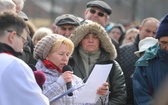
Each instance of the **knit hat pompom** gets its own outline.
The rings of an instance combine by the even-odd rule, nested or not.
[[[36,60],[41,59],[41,60],[46,59],[47,56],[54,43],[59,39],[62,38],[64,38],[64,36],[56,34],[52,34],[48,35],[44,37],[36,44],[33,55]]]
[[[157,39],[164,36],[168,36],[168,14],[162,18],[161,22],[157,31],[156,36]]]

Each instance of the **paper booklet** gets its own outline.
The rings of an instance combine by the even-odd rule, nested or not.
[[[106,64],[100,65],[102,64],[96,64],[87,81],[86,82],[86,83],[81,84],[81,83],[74,86],[65,92],[61,94],[56,96],[51,100],[50,99],[50,104],[66,95],[67,95],[72,92],[82,87],[81,91],[78,91],[77,96],[75,100],[76,103],[96,103],[98,100],[100,96],[97,94],[96,93],[97,89],[101,86],[102,86],[103,83],[106,82],[108,76],[111,70],[112,66],[112,64]]]
[[[95,104],[98,100],[100,96],[97,93],[96,95],[97,89],[101,86],[102,86],[103,83],[106,82],[108,76],[111,70],[112,66],[112,64],[106,64],[100,65],[102,64],[96,64],[87,81],[86,82],[86,86],[83,87],[77,94],[77,96],[75,100],[76,103],[91,103]]]

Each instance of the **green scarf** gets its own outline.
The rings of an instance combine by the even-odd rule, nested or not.
[[[99,50],[98,50],[94,52],[89,53],[86,51],[81,47],[80,46],[79,51],[80,55],[82,59],[85,69],[86,74],[87,76],[88,77],[91,72],[93,68],[93,67],[97,61],[100,55],[101,51]]]

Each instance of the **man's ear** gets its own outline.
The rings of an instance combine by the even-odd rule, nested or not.
[[[8,38],[9,43],[12,44],[13,43],[15,39],[16,33],[15,31],[11,31],[13,32],[9,33]]]
[[[54,30],[54,33],[57,34],[58,34],[58,26],[56,26]]]
[[[84,13],[84,19],[86,15],[89,11],[87,8]]]

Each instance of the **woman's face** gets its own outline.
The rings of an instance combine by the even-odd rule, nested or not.
[[[97,35],[93,34],[89,34],[87,35],[82,39],[81,44],[82,48],[88,52],[93,52],[98,50],[100,45],[100,41]]]
[[[69,46],[64,44],[61,44],[61,45],[58,49],[51,53],[50,52],[46,59],[53,63],[54,64],[59,68],[61,69],[66,65],[67,65],[69,60],[70,54]]]
[[[114,28],[109,32],[109,36],[117,41],[119,41],[119,40],[121,36],[121,32],[119,28]]]

